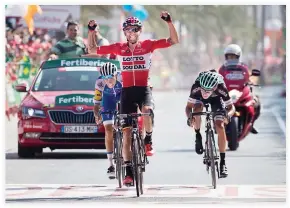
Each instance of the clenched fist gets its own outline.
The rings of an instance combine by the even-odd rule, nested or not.
[[[172,22],[171,16],[170,16],[169,12],[165,11],[162,11],[160,15],[161,18],[165,21],[169,23]]]
[[[88,24],[88,29],[92,31],[94,31],[98,26],[98,25],[95,20],[90,20]]]

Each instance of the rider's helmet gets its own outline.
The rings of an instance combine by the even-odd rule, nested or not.
[[[224,51],[224,55],[226,60],[228,59],[228,55],[232,55],[236,56],[236,59],[240,59],[240,58],[242,54],[242,50],[240,46],[236,44],[231,44],[227,46]]]
[[[206,72],[202,74],[201,75],[200,80],[199,78],[201,88],[206,91],[213,91],[214,89],[218,84],[220,80],[220,75],[216,72],[215,72],[210,71]]]
[[[134,17],[128,17],[123,24],[123,31],[126,27],[131,26],[138,26],[140,28],[142,27],[142,23],[138,18]]]
[[[101,66],[100,72],[101,76],[102,76],[106,78],[113,78],[117,73],[117,66],[114,64],[110,62],[107,62]]]

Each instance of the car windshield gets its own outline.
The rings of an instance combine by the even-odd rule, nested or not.
[[[96,67],[83,67],[79,68],[75,67],[67,67],[65,68],[56,68],[44,69],[40,72],[32,89],[32,91],[38,91],[36,92],[43,91],[93,91],[95,87],[95,83],[100,74]]]

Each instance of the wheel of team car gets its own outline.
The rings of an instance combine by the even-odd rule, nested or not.
[[[228,145],[229,149],[233,151],[237,150],[238,146],[239,148],[238,137],[238,133],[237,124],[235,120],[237,119],[234,117],[232,117],[230,122],[229,122],[227,126],[227,130],[226,133],[227,131]]]
[[[36,152],[35,148],[23,147],[18,143],[18,156],[21,158],[32,158],[34,157]]]
[[[42,154],[43,152],[43,148],[37,148],[35,151],[35,153]]]

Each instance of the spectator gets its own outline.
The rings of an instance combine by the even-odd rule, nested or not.
[[[79,36],[79,27],[78,23],[74,22],[68,22],[67,27],[67,37],[62,40],[56,43],[56,45],[52,47],[50,54],[50,58],[54,59],[59,58],[63,58],[78,57],[81,55],[86,54],[87,49],[85,44],[83,38]]]
[[[14,89],[10,87],[25,80],[30,82],[39,67],[43,61],[47,60],[52,43],[57,40],[52,38],[47,35],[45,30],[36,30],[34,34],[30,35],[27,28],[20,27],[17,25],[14,27],[9,27],[6,24],[6,74],[6,89]],[[10,92],[6,97],[6,115],[8,116],[16,112],[19,104],[17,99],[12,103],[7,100],[12,100],[10,96],[16,97],[20,95],[15,90],[14,94]],[[21,78],[19,71],[24,65],[28,67],[30,76],[25,78]]]

